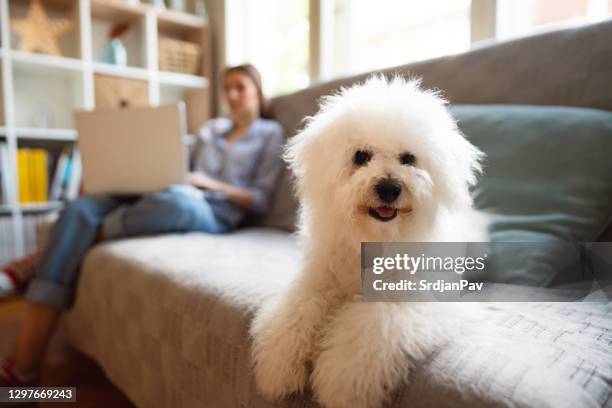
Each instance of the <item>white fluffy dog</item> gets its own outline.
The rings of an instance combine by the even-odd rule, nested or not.
[[[405,378],[411,367],[445,339],[447,328],[442,322],[451,315],[450,309],[435,304],[360,302],[360,243],[367,241],[391,242],[423,241],[480,241],[485,239],[486,222],[473,208],[469,187],[475,183],[482,154],[460,134],[442,99],[434,92],[420,90],[418,82],[397,77],[389,81],[378,75],[360,84],[323,99],[320,110],[290,142],[285,156],[296,176],[300,204],[300,230],[306,250],[302,273],[280,297],[260,307],[252,325],[254,374],[258,388],[265,397],[275,399],[303,390],[310,381],[315,398],[325,406],[342,408],[379,407]]]

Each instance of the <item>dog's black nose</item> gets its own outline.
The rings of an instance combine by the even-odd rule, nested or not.
[[[395,201],[399,196],[402,188],[400,183],[392,179],[383,179],[378,182],[375,186],[375,190],[377,194],[382,201],[386,203],[391,203]]]

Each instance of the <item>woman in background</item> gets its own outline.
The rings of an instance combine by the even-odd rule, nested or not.
[[[173,186],[161,192],[140,196],[90,195],[67,203],[51,232],[48,245],[43,249],[5,266],[0,273],[0,293],[11,293],[30,280],[24,295],[27,305],[13,353],[0,361],[0,386],[16,386],[31,385],[37,382],[48,341],[53,333],[62,310],[69,308],[73,302],[81,263],[88,249],[101,239],[108,240],[143,235],[194,231],[222,234],[234,230],[248,214],[262,215],[266,212],[282,166],[281,155],[284,133],[279,122],[268,119],[267,105],[262,93],[261,76],[251,64],[227,68],[223,75],[225,97],[230,111],[230,118],[219,118],[208,120],[199,131],[191,156],[192,171],[189,177],[190,186]]]

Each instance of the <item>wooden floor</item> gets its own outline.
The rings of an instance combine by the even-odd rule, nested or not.
[[[56,333],[49,347],[43,367],[41,386],[73,386],[77,388],[77,403],[57,403],[17,404],[21,407],[47,407],[51,408],[70,407],[95,407],[131,408],[135,407],[105,376],[103,372],[95,362],[67,346],[66,341],[62,338],[61,333]],[[24,302],[16,298],[6,300],[0,300],[0,357],[6,356],[12,348],[24,307]]]

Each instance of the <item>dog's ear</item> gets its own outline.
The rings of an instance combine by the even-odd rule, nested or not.
[[[445,188],[448,195],[446,202],[449,203],[449,207],[471,207],[473,202],[470,192],[470,188],[476,184],[478,177],[482,172],[482,167],[481,163],[485,156],[483,152],[469,142],[461,133],[458,129],[453,129],[450,133],[448,140],[450,147],[450,166],[447,166],[447,173],[445,179],[447,180]]]

